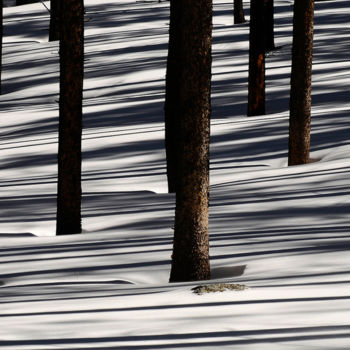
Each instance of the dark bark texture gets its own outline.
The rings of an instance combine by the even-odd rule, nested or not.
[[[60,34],[60,16],[61,10],[60,12],[61,2],[63,0],[51,0],[50,3],[50,18],[49,37],[49,41],[54,41],[59,40]]]
[[[305,164],[309,162],[310,138],[311,108],[311,88],[312,66],[313,35],[314,15],[314,0],[295,0],[294,7],[293,32],[292,64],[290,102],[289,150],[289,156],[288,165]]]
[[[265,39],[264,30],[265,26],[263,12],[264,14],[264,0],[251,1],[250,10],[250,23],[249,46],[249,67],[248,90],[248,116],[265,115]]]
[[[234,24],[238,24],[246,22],[245,21],[243,5],[243,1],[241,0],[234,0],[234,5],[233,3],[234,9]]]
[[[38,2],[41,0],[16,0],[16,6],[28,4]]]
[[[178,154],[177,159],[178,188],[176,190],[175,230],[170,281],[206,280],[210,278],[209,247],[208,219],[209,193],[209,154],[210,120],[211,107],[210,103],[211,85],[212,0],[174,0],[172,6],[172,24],[178,30],[176,44],[178,62],[176,62],[177,76],[176,84],[171,87],[174,91],[173,102],[176,106],[176,114],[172,114],[176,125]],[[176,72],[172,72],[174,80]],[[171,60],[175,56],[170,56]]]
[[[57,235],[77,233],[81,233],[81,150],[82,116],[83,66],[84,50],[83,23],[83,0],[65,0],[62,4],[62,23],[60,37],[60,91],[59,114],[59,141],[58,164],[58,186],[57,209]]]
[[[274,36],[274,0],[264,0],[264,13],[265,19],[264,17],[265,29],[265,50],[267,51],[271,51],[275,49]]]

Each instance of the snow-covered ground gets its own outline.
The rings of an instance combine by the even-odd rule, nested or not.
[[[86,0],[86,65],[84,101],[83,174],[83,235],[55,237],[55,210],[58,109],[58,43],[47,43],[49,15],[42,3],[5,8],[3,94],[0,98],[0,212],[0,349],[213,349],[218,347],[240,349],[350,349],[350,343],[350,170],[350,26],[349,21],[350,1],[316,1],[314,54],[311,164],[287,168],[288,112],[292,9],[292,1],[275,0],[276,44],[279,48],[267,56],[267,116],[246,118],[248,43],[248,24],[233,26],[232,1],[214,0],[213,99],[211,158],[211,198],[210,219],[212,282],[241,283],[250,289],[197,295],[190,290],[201,283],[168,283],[173,230],[174,196],[166,193],[163,111],[164,85],[169,14],[168,2],[123,0]],[[249,2],[245,2],[247,18]]]

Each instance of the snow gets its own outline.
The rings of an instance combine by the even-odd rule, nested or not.
[[[214,0],[214,33],[213,56],[210,225],[212,282],[239,283],[248,286],[248,290],[196,295],[190,289],[205,282],[168,283],[173,230],[174,196],[167,193],[163,120],[164,84],[169,16],[169,2],[124,0],[86,0],[86,42],[83,151],[83,234],[55,238],[57,128],[58,124],[58,44],[47,42],[49,15],[42,3],[5,7],[3,94],[0,98],[1,215],[0,220],[0,311],[2,322],[0,329],[0,349],[212,349],[217,347],[240,349],[350,349],[350,254],[349,188],[350,176],[349,68],[350,30],[348,16],[350,5],[348,1],[316,1],[313,89],[311,164],[287,168],[288,112],[292,10],[292,1],[275,0],[276,43],[278,49],[267,57],[267,116],[246,118],[248,47],[248,24],[233,26],[232,1]]]

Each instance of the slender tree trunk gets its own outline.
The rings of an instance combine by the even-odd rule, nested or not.
[[[264,18],[265,26],[265,50],[267,51],[271,51],[275,49],[274,36],[274,0],[264,0],[265,2],[264,7],[264,12],[265,20]]]
[[[248,116],[265,115],[265,53],[264,16],[262,15],[264,12],[264,0],[255,0],[251,1],[250,10],[250,23],[249,46],[249,67],[248,90]]]
[[[2,94],[2,61],[3,43],[3,0],[0,0],[0,94]]]
[[[241,0],[234,0],[234,24],[238,24],[246,22],[245,21],[243,5],[243,1]]]
[[[60,28],[60,13],[61,1],[63,0],[50,0],[50,20],[49,37],[49,41],[54,41],[59,40]]]
[[[39,2],[39,0],[16,0],[16,6],[28,4],[32,3]]]
[[[178,127],[174,129],[178,132],[177,138],[178,156],[178,187],[176,191],[175,228],[170,282],[210,279],[209,246],[208,219],[209,191],[209,147],[210,125],[211,59],[212,5],[212,0],[175,0],[172,7],[172,23],[180,31],[177,36],[178,42],[178,86],[176,86],[175,96],[178,100],[177,116],[174,116]]]
[[[290,102],[290,116],[289,139],[289,165],[305,164],[309,162],[310,138],[311,108],[311,87],[312,65],[313,34],[314,14],[314,0],[295,0],[294,7],[293,32],[292,64]]]
[[[60,37],[60,87],[59,132],[58,173],[57,221],[57,235],[77,233],[81,233],[81,145],[82,123],[82,102],[83,80],[84,34],[83,36],[83,0],[64,0],[62,3],[62,21]]]

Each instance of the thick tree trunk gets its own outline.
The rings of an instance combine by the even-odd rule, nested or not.
[[[249,46],[249,67],[248,90],[248,116],[265,115],[265,39],[264,30],[265,26],[263,12],[264,14],[264,0],[251,1],[250,10],[250,23]]]
[[[246,22],[245,21],[243,5],[243,0],[234,0],[234,5],[233,3],[234,9],[234,24],[238,24]]]
[[[54,41],[59,40],[60,30],[60,11],[61,1],[63,0],[51,0],[50,3],[50,20],[49,37],[49,41]]]
[[[289,148],[289,165],[305,164],[309,162],[310,138],[311,108],[311,87],[312,65],[313,34],[314,14],[314,0],[295,0],[294,7],[293,32],[292,66],[291,79],[290,106]]]
[[[60,37],[60,99],[59,124],[58,179],[57,216],[57,235],[77,233],[81,233],[81,145],[82,123],[82,107],[83,73],[84,40],[83,35],[83,0],[66,0],[62,2],[62,23]]]
[[[176,110],[179,115],[174,115],[177,126],[178,167],[177,172],[179,177],[176,192],[176,201],[174,243],[170,281],[206,280],[210,278],[209,247],[208,218],[209,194],[209,147],[210,125],[211,61],[212,4],[212,0],[175,0],[177,4],[172,6],[173,25],[180,31],[177,36],[178,40],[178,85],[174,87],[178,106]]]
[[[267,51],[271,51],[275,49],[274,36],[274,0],[264,0],[265,2],[264,7],[264,12],[265,20],[264,18],[265,26],[265,50]]]

